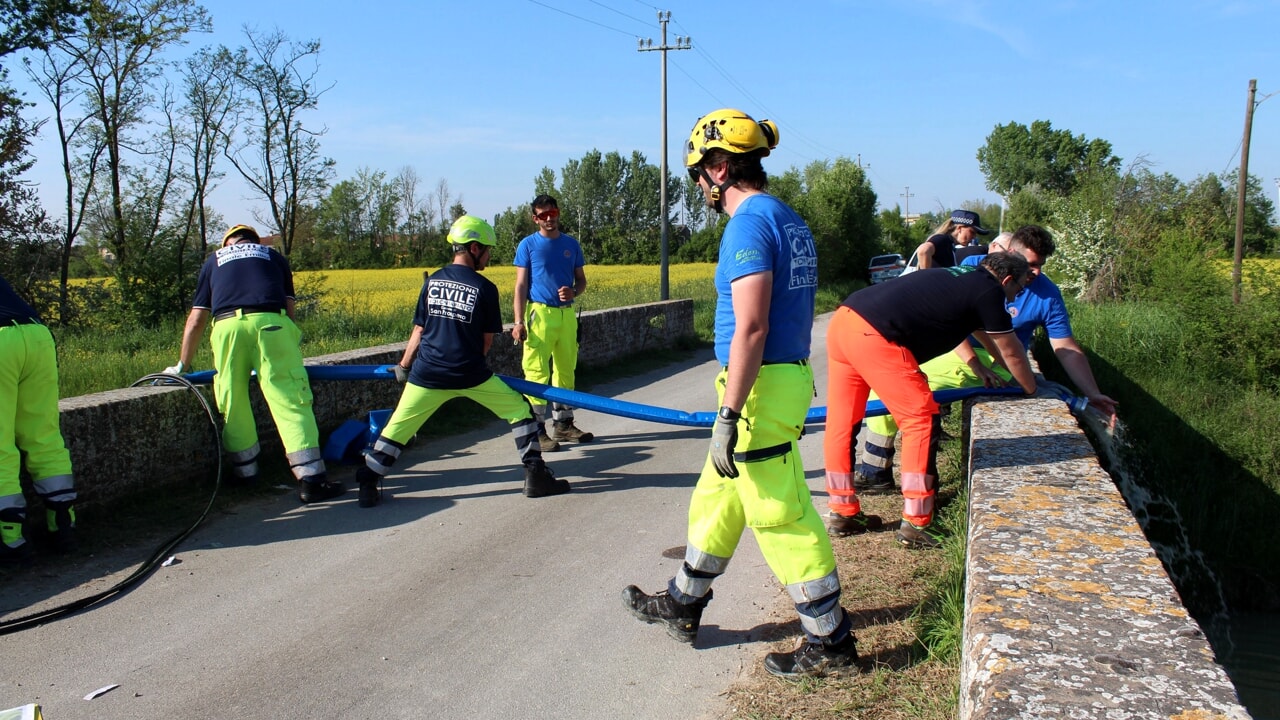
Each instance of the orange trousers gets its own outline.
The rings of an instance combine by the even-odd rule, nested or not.
[[[835,313],[828,330],[828,389],[826,426],[824,436],[825,475],[829,509],[842,515],[856,515],[861,509],[853,484],[853,470],[850,449],[864,415],[869,394],[873,389],[898,423],[901,433],[901,477],[904,500],[903,519],[917,526],[926,526],[932,521],[936,488],[936,442],[933,418],[939,411],[925,376],[909,349],[887,340],[858,314],[843,305]]]

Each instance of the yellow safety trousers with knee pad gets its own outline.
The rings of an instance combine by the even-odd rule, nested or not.
[[[284,313],[237,313],[236,316],[214,322],[211,337],[215,368],[214,393],[217,405],[224,418],[223,445],[228,454],[234,456],[251,451],[255,457],[258,440],[257,428],[250,402],[249,386],[251,373],[256,371],[261,391],[268,405],[294,473],[300,480],[324,473],[325,469],[319,448],[319,434],[313,411],[313,398],[300,347],[301,334],[294,322]]]
[[[783,584],[790,587],[825,578],[836,570],[832,550],[823,522],[812,504],[797,445],[814,391],[812,370],[807,364],[763,365],[741,411],[735,456],[782,446],[778,453],[754,453],[762,459],[735,460],[738,478],[721,478],[708,457],[690,501],[688,539],[690,549],[725,559],[732,557],[745,527],[751,527],[768,565]],[[727,371],[722,371],[716,378],[717,397],[722,400]]]
[[[554,307],[532,301],[526,304],[525,319],[527,337],[523,345],[522,365],[525,380],[570,390],[575,389],[578,354],[578,320],[574,306]],[[546,421],[546,400],[530,397],[529,400],[539,421]],[[572,421],[572,412],[566,417],[557,417],[562,421]]]
[[[35,492],[47,502],[68,503],[76,499],[70,455],[60,432],[58,402],[58,376],[54,340],[48,328],[42,324],[0,325],[0,540],[12,547],[22,543],[21,528],[27,511],[19,479],[24,454],[27,469],[32,478]]]

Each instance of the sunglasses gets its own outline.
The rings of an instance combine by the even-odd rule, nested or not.
[[[696,167],[691,167],[687,169],[689,176],[694,183],[697,183],[701,175],[700,169]]]
[[[552,208],[535,214],[534,217],[540,221],[548,221],[559,217],[560,212],[557,208]]]

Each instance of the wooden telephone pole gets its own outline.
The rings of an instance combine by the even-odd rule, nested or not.
[[[1249,84],[1244,129],[1241,150],[1241,164],[1238,182],[1238,195],[1234,250],[1234,261],[1232,274],[1233,294],[1233,304],[1239,304],[1241,299],[1243,240],[1249,153],[1252,121],[1255,105],[1257,79],[1250,79]]]

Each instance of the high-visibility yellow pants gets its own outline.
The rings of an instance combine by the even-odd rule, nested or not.
[[[571,390],[575,389],[578,354],[578,320],[574,306],[554,307],[530,301],[526,306],[525,318],[527,337],[523,346],[522,364],[525,380]],[[553,408],[554,420],[561,422],[573,422],[573,408],[557,403]],[[528,397],[529,401],[539,422],[547,420],[546,401],[540,398]]]

